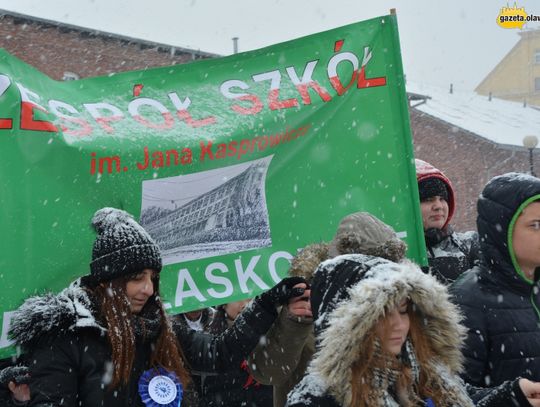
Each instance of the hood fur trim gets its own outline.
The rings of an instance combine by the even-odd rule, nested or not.
[[[328,328],[320,333],[319,350],[315,354],[309,370],[323,379],[330,393],[344,406],[351,400],[351,368],[361,348],[366,335],[388,308],[408,297],[418,308],[427,322],[425,332],[437,355],[437,360],[450,377],[461,371],[463,359],[461,349],[466,332],[464,327],[460,324],[462,317],[455,305],[451,303],[446,288],[433,277],[425,274],[414,263],[382,263],[371,268],[362,279],[349,289],[350,297],[338,304],[336,308],[328,314]],[[352,255],[339,256],[333,261],[362,261],[364,257]]]
[[[302,277],[309,282],[311,282],[315,271],[322,261],[329,259],[328,248],[328,243],[316,243],[307,246],[304,248],[292,259],[289,271],[289,275],[295,277]]]
[[[29,297],[14,314],[10,334],[17,344],[26,347],[30,347],[44,336],[52,332],[63,332],[72,331],[78,328],[95,328],[103,331],[107,331],[95,319],[92,302],[86,290],[81,287],[81,280],[79,279],[57,294],[50,293],[40,296]]]

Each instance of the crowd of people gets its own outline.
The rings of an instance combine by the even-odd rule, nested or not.
[[[134,406],[233,407],[366,407],[370,406],[503,407],[540,405],[540,179],[522,173],[508,173],[491,179],[478,198],[477,232],[457,233],[450,224],[457,205],[453,185],[443,172],[426,162],[416,159],[417,180],[428,263],[424,268],[406,258],[406,245],[387,224],[371,214],[362,211],[343,217],[331,242],[313,242],[292,258],[288,277],[255,298],[169,317],[158,295],[162,253],[149,235],[127,212],[109,207],[97,211],[92,220],[96,233],[89,275],[80,278],[59,293],[28,298],[14,314],[10,335],[23,353],[0,372],[0,405],[54,407]]]

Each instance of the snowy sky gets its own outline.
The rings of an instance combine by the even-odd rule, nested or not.
[[[374,0],[369,2],[357,0],[154,0],[150,2],[144,0],[0,0],[0,9],[2,9],[162,43],[226,55],[232,53],[232,37],[239,37],[240,51],[250,50],[389,13],[390,8],[397,8],[405,73],[412,81],[447,87],[450,82],[457,88],[472,90],[519,39],[516,29],[503,29],[496,24],[496,18],[501,7],[506,6],[508,2],[499,0],[458,0],[448,1],[418,0]],[[521,0],[516,3],[529,14],[540,15],[540,2],[536,0]],[[539,27],[533,25],[529,22],[529,28]]]

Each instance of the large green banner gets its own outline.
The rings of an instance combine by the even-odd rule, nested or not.
[[[107,206],[123,208],[133,214],[157,241],[163,251],[162,296],[172,313],[248,298],[270,287],[286,275],[291,257],[305,244],[330,240],[342,216],[361,210],[371,212],[392,226],[409,245],[409,257],[421,262],[425,260],[406,97],[395,16],[384,16],[251,52],[194,63],[59,83],[1,50],[0,55],[0,227],[2,233],[0,255],[0,357],[11,352],[7,335],[11,314],[28,296],[48,290],[58,291],[78,277],[88,273],[94,236],[89,222],[95,210]]]

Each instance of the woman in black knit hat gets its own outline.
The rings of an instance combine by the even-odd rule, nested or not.
[[[286,279],[270,290],[256,298],[231,329],[218,338],[192,331],[180,326],[173,326],[165,311],[159,296],[159,275],[162,266],[159,248],[143,228],[126,212],[112,208],[104,208],[95,213],[92,222],[97,234],[93,249],[89,275],[77,280],[57,295],[51,294],[29,298],[14,315],[11,333],[17,345],[23,349],[31,378],[29,406],[67,406],[71,407],[179,405],[183,394],[190,384],[190,367],[199,371],[223,371],[232,363],[239,363],[258,342],[277,316],[276,305],[284,303],[296,292],[293,287],[299,280]],[[189,406],[184,396],[183,406]]]

